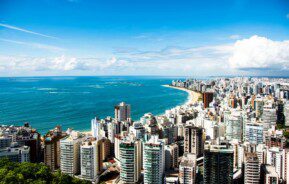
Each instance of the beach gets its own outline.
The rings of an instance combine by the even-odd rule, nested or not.
[[[185,103],[189,105],[190,104],[194,104],[200,100],[202,99],[202,93],[190,90],[185,88],[177,87],[169,85],[163,85],[161,86],[165,87],[181,90],[187,92],[189,94],[188,101]]]

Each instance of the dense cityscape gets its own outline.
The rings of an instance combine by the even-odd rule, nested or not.
[[[281,78],[239,78],[222,78],[206,80],[189,79],[185,80],[174,80],[171,84],[163,86],[186,91],[189,95],[188,101],[184,104],[168,110],[162,115],[145,114],[138,120],[131,120],[131,105],[122,102],[114,107],[115,116],[102,119],[95,118],[91,120],[91,131],[81,132],[72,129],[64,130],[59,125],[42,136],[26,122],[23,126],[0,125],[0,158],[19,163],[44,163],[52,173],[59,172],[81,180],[96,183],[152,183],[185,184],[202,183],[206,184],[227,183],[240,183],[251,184],[264,183],[268,184],[289,183],[289,83],[289,79]]]

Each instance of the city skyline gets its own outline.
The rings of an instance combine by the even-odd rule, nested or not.
[[[136,2],[127,0],[122,2],[116,1],[97,2],[86,0],[68,0],[14,1],[1,0],[0,5],[0,76],[45,76],[132,75],[190,76],[250,75],[255,76],[287,76],[289,68],[289,2],[284,0],[280,1],[224,1],[220,2],[208,1],[199,2],[195,1],[170,2],[164,1],[144,1]]]

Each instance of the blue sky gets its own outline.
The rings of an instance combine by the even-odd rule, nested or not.
[[[195,1],[145,0],[49,0],[0,0],[0,76],[55,75],[191,75],[287,75],[289,68],[289,42],[289,0],[268,0],[264,1],[254,0]]]

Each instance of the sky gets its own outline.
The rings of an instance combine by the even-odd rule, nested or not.
[[[226,75],[263,76],[289,76],[289,0],[198,0],[101,0],[0,0],[0,76],[51,76],[132,75],[190,76],[222,76]]]

